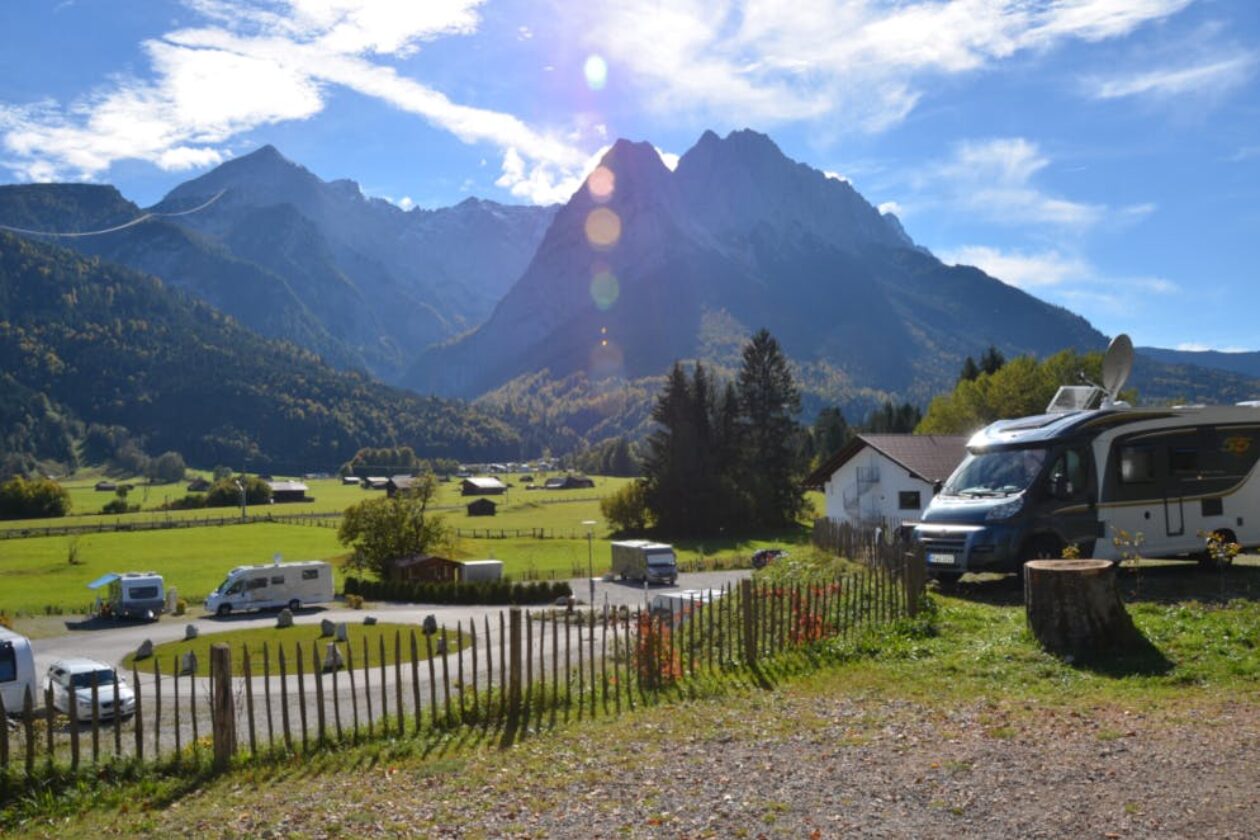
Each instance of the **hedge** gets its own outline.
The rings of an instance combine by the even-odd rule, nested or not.
[[[357,595],[373,600],[445,604],[520,605],[555,602],[558,598],[572,596],[572,590],[567,581],[536,581],[515,583],[504,581],[466,583],[458,582],[408,582],[376,581],[347,577],[344,586],[344,595]]]

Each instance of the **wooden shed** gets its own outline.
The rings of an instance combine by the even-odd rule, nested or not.
[[[456,561],[434,555],[411,555],[395,559],[391,565],[391,579],[400,582],[447,582],[459,580],[461,564]]]
[[[496,514],[497,506],[495,502],[486,498],[481,498],[470,502],[467,506],[467,515],[471,517],[478,516],[493,516]]]
[[[500,479],[493,477],[471,477],[463,480],[461,487],[461,493],[466,496],[477,495],[500,495],[507,491],[507,487]]]

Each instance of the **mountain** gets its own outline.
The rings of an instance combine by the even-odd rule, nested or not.
[[[702,358],[724,366],[736,360],[740,341],[761,326],[771,330],[797,365],[806,388],[831,401],[877,400],[892,393],[921,402],[953,382],[963,358],[994,344],[1008,354],[1046,355],[1069,345],[1084,350],[1105,347],[1105,338],[1082,318],[967,267],[948,267],[910,240],[895,217],[882,215],[847,183],[787,158],[767,136],[741,130],[722,138],[707,131],[670,172],[650,144],[618,141],[601,161],[612,176],[592,185],[614,184],[609,196],[581,188],[555,216],[532,261],[486,322],[465,336],[425,352],[404,381],[421,390],[471,397],[545,368],[557,379],[582,371],[592,378],[657,376],[678,358]]]
[[[1136,349],[1138,356],[1171,365],[1191,365],[1196,367],[1231,372],[1254,378],[1260,378],[1260,352],[1256,351],[1243,352],[1199,351],[1176,350],[1150,347],[1140,347]]]
[[[483,320],[526,266],[556,208],[506,205],[470,198],[451,208],[404,210],[381,199],[367,198],[352,180],[324,181],[267,145],[177,187],[149,212],[157,214],[143,223],[98,236],[57,238],[56,242],[155,276],[190,292],[267,337],[287,339],[339,367],[364,369],[385,380],[396,380],[427,345],[461,333]],[[111,187],[77,184],[0,186],[0,223],[29,230],[78,231],[106,229],[139,218],[145,213]]]
[[[336,467],[364,446],[411,445],[421,456],[484,460],[518,457],[521,440],[506,424],[462,403],[417,395],[378,383],[361,373],[338,371],[291,343],[266,340],[204,303],[149,276],[73,252],[0,232],[0,438],[7,452],[27,452],[42,457],[63,458],[76,423],[116,424],[146,438],[151,451],[176,450],[198,465],[224,464],[290,472]]]
[[[324,181],[303,167],[284,158],[273,146],[266,146],[174,188],[154,209],[159,212],[179,212],[219,196],[207,209],[171,220],[282,276],[315,311],[320,323],[359,353],[373,374],[394,380],[427,345],[458,334],[481,322],[527,265],[556,208],[506,205],[470,198],[451,208],[404,210],[384,200],[366,197],[353,180]]]

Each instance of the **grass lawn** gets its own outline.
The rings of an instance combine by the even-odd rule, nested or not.
[[[0,541],[0,575],[5,583],[0,589],[0,611],[8,613],[43,613],[48,605],[66,611],[79,610],[92,603],[95,596],[85,585],[107,572],[156,571],[191,604],[199,602],[222,581],[229,570],[238,565],[269,563],[276,552],[288,560],[328,559],[345,553],[330,528],[262,523],[258,524],[135,532],[89,534],[76,537],[44,537]],[[67,563],[69,547],[77,539],[78,564]]]
[[[278,674],[278,650],[284,647],[289,674],[296,673],[295,657],[300,646],[305,672],[310,673],[315,656],[322,662],[333,637],[321,637],[319,626],[306,624],[282,629],[274,627],[206,634],[193,640],[172,642],[157,646],[153,657],[133,662],[139,670],[152,674],[155,661],[160,661],[165,675],[172,674],[176,659],[189,652],[195,653],[197,663],[196,676],[209,676],[209,651],[212,644],[227,643],[233,648],[233,674],[243,675],[244,649],[248,649],[253,676],[263,676],[263,644],[267,645],[270,651],[272,675]],[[413,633],[417,639],[417,660],[428,659],[424,635],[418,626],[386,623],[369,626],[358,623],[347,623],[349,643],[338,643],[344,661],[348,659],[347,644],[351,649],[356,669],[363,667],[363,647],[366,640],[369,667],[381,664],[381,641],[384,640],[385,665],[395,664],[395,638],[399,639],[398,651],[404,664],[410,661],[410,637]],[[454,630],[445,630],[448,648],[452,653],[467,643],[467,637],[462,639]],[[126,668],[132,668],[134,655],[130,653],[123,662]],[[434,637],[432,643],[436,654],[438,639]]]

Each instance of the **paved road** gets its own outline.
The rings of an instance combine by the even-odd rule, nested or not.
[[[148,638],[156,645],[184,638],[186,625],[196,625],[202,637],[231,630],[274,626],[276,613],[234,615],[224,618],[196,614],[183,618],[168,617],[154,624],[118,625],[108,622],[94,622],[89,629],[72,629],[65,635],[32,641],[38,674],[42,675],[51,661],[68,656],[87,656],[116,664]],[[303,609],[295,618],[296,624],[317,624],[326,618],[335,622],[360,623],[367,614],[389,623],[418,624],[429,614],[446,627],[475,620],[478,627],[477,683],[484,689],[488,679],[484,618],[490,617],[491,636],[488,641],[495,662],[499,657],[498,607],[379,604],[363,612],[340,607]],[[151,707],[155,691],[153,675],[140,674],[140,689],[146,704],[145,741],[150,755],[155,737],[166,751],[175,745],[173,678],[168,674],[162,678],[162,721],[154,721]],[[209,730],[209,680],[181,678],[179,742],[186,745],[192,741],[194,726],[190,694],[196,694],[196,732],[204,736]],[[270,709],[276,733],[280,732],[282,709],[279,677],[273,676],[269,683],[256,675],[251,685],[260,734],[266,733],[267,691],[271,693]],[[595,581],[595,605],[638,607],[646,602],[642,585],[599,580]],[[749,575],[747,571],[683,574],[675,587],[652,586],[648,594],[695,589],[718,588]],[[352,707],[348,672],[339,673],[335,701],[331,675],[324,675],[325,709],[331,729],[337,703],[341,706],[341,720],[348,725]],[[396,670],[391,666],[383,672],[375,667],[369,675],[376,717],[380,716],[380,695],[384,687],[391,716],[397,712]],[[458,655],[452,654],[446,663],[454,689],[461,658],[467,683],[473,682],[473,653],[467,648]],[[551,662],[551,642],[539,647],[535,642],[534,671],[552,674],[557,666],[564,668],[563,652],[558,662]],[[407,715],[415,712],[412,668],[407,663],[402,670],[402,705]],[[289,716],[296,731],[300,717],[295,677],[291,674],[287,681]],[[574,628],[574,644],[581,638],[585,651],[600,652],[605,645],[598,627],[593,639]],[[427,664],[421,663],[418,675],[422,707],[427,707],[431,698]],[[308,667],[306,681],[310,727],[315,725],[313,677]],[[571,581],[575,594],[583,603],[589,596],[589,579]],[[366,719],[363,669],[355,671],[357,692]],[[132,721],[125,722],[124,749],[129,753],[135,744]],[[244,707],[243,679],[237,693],[239,706]],[[440,659],[435,668],[439,687],[443,676]],[[245,712],[237,709],[242,733]],[[444,692],[436,690],[441,704]],[[571,662],[576,667],[576,650]]]

